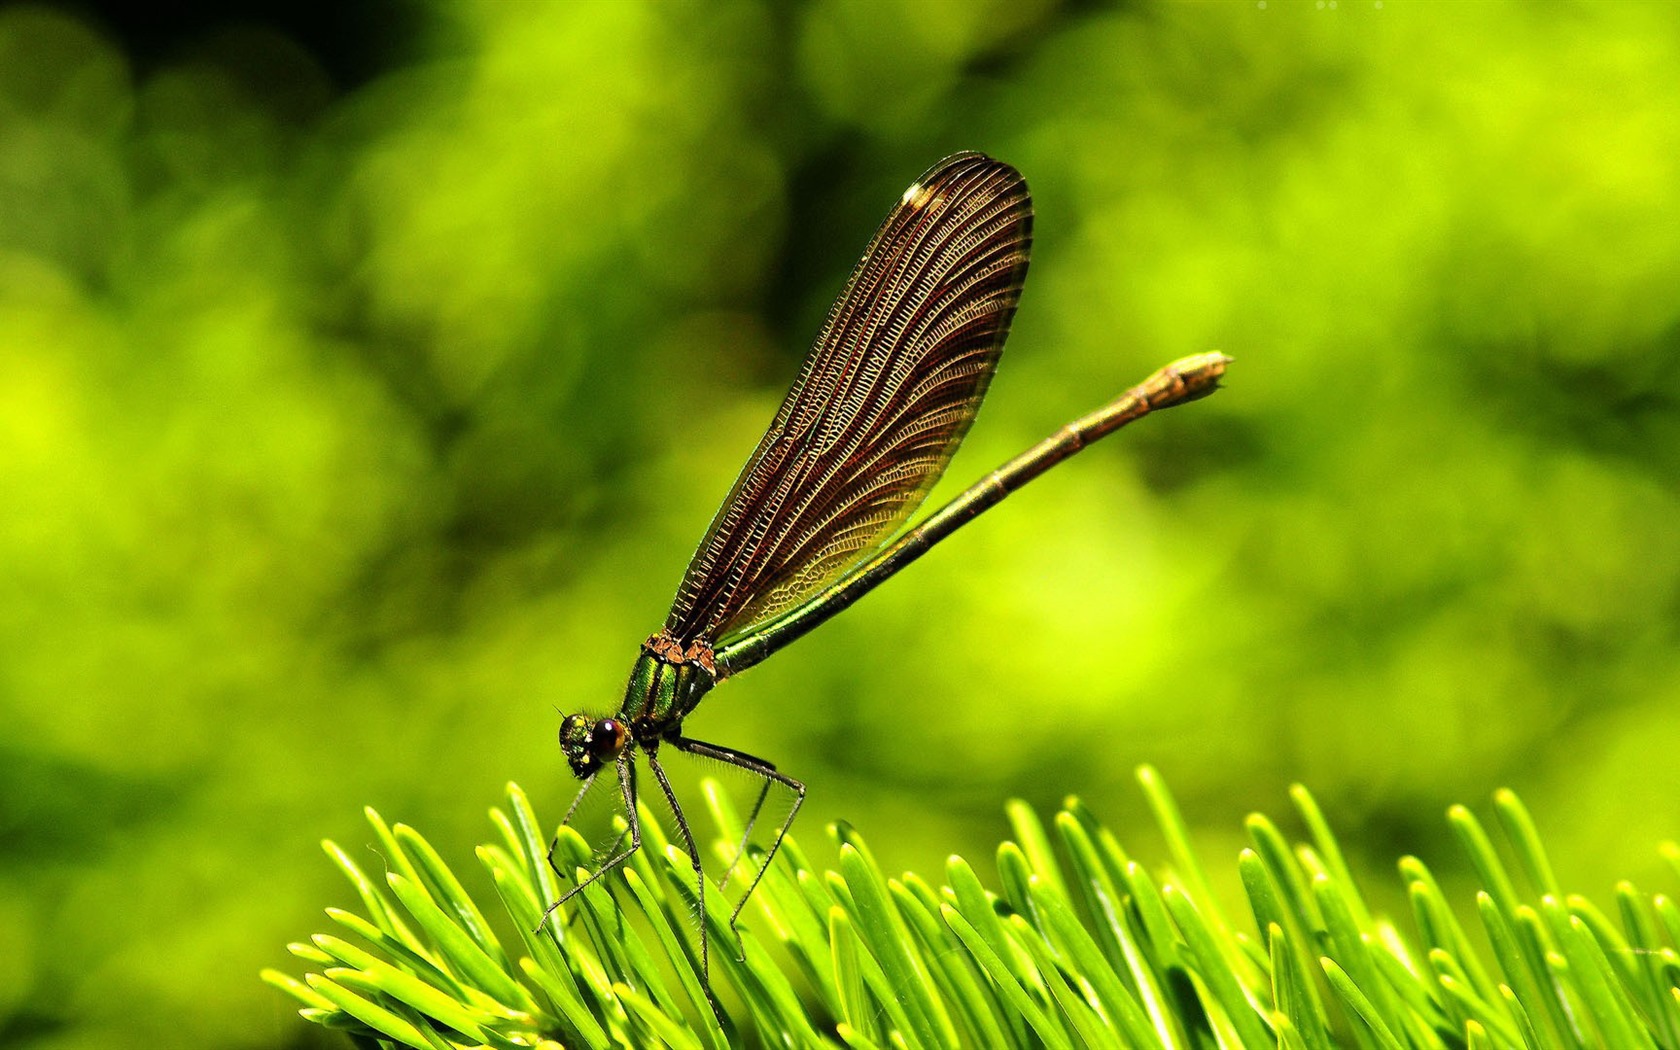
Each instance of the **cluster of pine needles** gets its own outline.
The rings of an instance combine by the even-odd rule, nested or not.
[[[537,932],[539,916],[563,888],[544,858],[551,839],[517,785],[491,814],[499,840],[477,849],[507,916],[504,938],[421,834],[368,812],[387,871],[375,880],[330,841],[325,849],[354,885],[365,913],[328,909],[337,929],[290,948],[314,970],[301,980],[271,969],[263,977],[302,1003],[301,1014],[366,1047],[610,1048],[847,1047],[865,1048],[1026,1047],[1249,1048],[1680,1048],[1680,907],[1622,882],[1615,890],[1615,919],[1586,898],[1562,893],[1527,809],[1510,791],[1496,794],[1493,809],[1513,863],[1507,866],[1480,821],[1462,806],[1447,816],[1479,879],[1468,929],[1424,862],[1408,856],[1398,863],[1412,914],[1400,923],[1370,911],[1316,802],[1300,787],[1291,796],[1310,841],[1291,844],[1269,818],[1252,815],[1237,864],[1246,898],[1241,915],[1215,899],[1176,805],[1158,775],[1146,766],[1138,777],[1171,853],[1170,865],[1146,870],[1078,799],[1070,799],[1047,828],[1024,803],[1007,807],[1015,838],[998,847],[994,889],[963,858],[951,857],[938,886],[913,874],[888,879],[853,828],[834,826],[839,869],[819,871],[789,837],[733,932],[722,894],[706,894],[712,984],[732,1007],[721,1024],[709,1006],[691,926],[696,907],[691,862],[644,818],[645,846],[620,872],[586,889]],[[705,786],[722,854],[740,840],[741,822],[714,783]],[[568,871],[590,865],[590,846],[562,828],[555,856]],[[1680,850],[1668,844],[1663,853],[1680,873]]]

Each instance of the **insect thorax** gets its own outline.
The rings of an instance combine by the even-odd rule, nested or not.
[[[637,737],[645,739],[675,729],[716,682],[710,646],[698,641],[685,646],[661,632],[647,641],[631,672],[620,714],[621,718],[630,723]]]

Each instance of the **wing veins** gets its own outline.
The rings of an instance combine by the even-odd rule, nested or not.
[[[856,562],[911,515],[947,465],[989,383],[1018,297],[1030,249],[1031,207],[1025,184],[1013,169],[975,153],[949,158],[924,174],[883,222],[825,319],[822,333],[773,421],[696,551],[666,624],[678,639],[718,639],[783,611]]]

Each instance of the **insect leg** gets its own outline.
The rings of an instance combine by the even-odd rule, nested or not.
[[[701,859],[690,827],[663,768],[651,748],[647,753],[648,762],[670,805],[679,831],[684,841],[695,874],[702,967],[702,977],[709,1001],[721,1028],[725,1026],[722,1009],[711,990],[709,974],[709,939],[705,906],[706,879],[702,867]]]
[[[627,752],[619,757],[617,765],[621,790],[626,809],[626,816],[631,843],[627,848],[613,856],[592,874],[563,894],[545,910],[536,929],[540,931],[542,927],[556,910],[584,889],[621,865],[641,847],[641,833],[636,801],[636,779],[633,755]],[[552,857],[554,846],[550,846],[550,866],[554,867]],[[573,813],[569,810],[567,816],[568,821]],[[572,809],[577,808],[575,800]]]
[[[782,784],[794,792],[795,799],[772,841],[763,863],[758,868],[745,894],[735,906],[731,914],[732,930],[741,911],[763,877],[805,798],[806,788],[803,783],[777,770],[774,765],[755,756],[723,746],[673,735],[665,741],[683,752],[720,761],[743,769],[764,779],[766,792],[770,782]],[[755,804],[754,820],[759,809]],[[760,803],[764,800],[761,792]]]
[[[720,890],[727,885],[745,852],[752,832],[774,781],[765,778],[745,824],[741,840],[719,882]]]
[[[584,799],[595,784],[598,773],[592,775],[585,781],[570,805],[561,823],[563,827],[569,824]],[[554,856],[558,843],[558,834],[551,841],[546,856],[547,863],[551,870],[560,878],[565,879],[571,877],[560,870],[555,861]]]

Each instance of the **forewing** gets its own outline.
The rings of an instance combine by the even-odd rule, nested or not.
[[[1015,169],[977,153],[945,158],[912,185],[879,228],[828,315],[823,329],[773,422],[714,519],[683,579],[665,628],[675,639],[714,641],[750,628],[794,607],[867,557],[912,514],[941,474],[968,429],[995,369],[1026,274],[1031,242],[1031,202],[1026,183]]]

